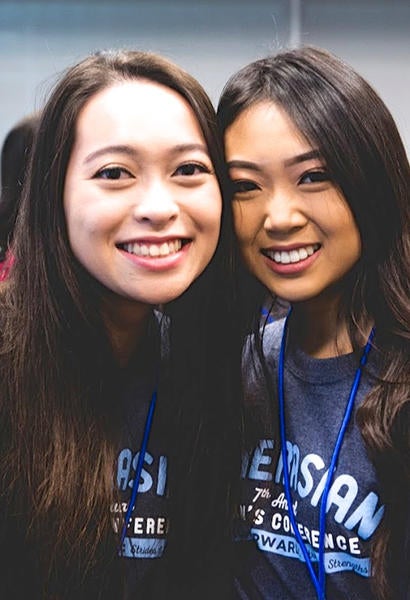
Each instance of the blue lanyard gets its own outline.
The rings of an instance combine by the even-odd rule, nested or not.
[[[362,374],[362,369],[366,363],[374,335],[374,329],[372,329],[361,357],[354,379],[342,421],[333,451],[320,506],[319,521],[318,575],[317,575],[305,544],[297,526],[296,517],[293,507],[290,486],[290,478],[287,457],[287,448],[284,403],[284,369],[286,342],[290,309],[285,321],[280,349],[278,369],[278,391],[281,449],[283,467],[285,495],[287,500],[289,516],[295,535],[303,555],[311,579],[316,590],[318,600],[325,600],[325,577],[324,546],[326,523],[326,512],[328,497],[344,436],[350,420]]]
[[[120,541],[120,555],[122,555],[122,548],[131,517],[133,511],[136,505],[140,478],[147,447],[152,426],[153,417],[154,415],[157,397],[156,389],[152,395],[146,419],[143,436],[138,458],[131,496],[124,521]]]

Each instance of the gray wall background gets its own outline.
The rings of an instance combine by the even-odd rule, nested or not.
[[[0,63],[1,67],[0,120],[0,142],[7,132],[21,117],[40,107],[59,73],[89,52],[103,48],[129,47],[160,52],[183,66],[202,82],[215,104],[227,77],[246,63],[283,48],[301,44],[313,44],[327,48],[352,64],[375,88],[386,102],[396,120],[408,151],[410,151],[410,0],[177,0],[0,0]]]

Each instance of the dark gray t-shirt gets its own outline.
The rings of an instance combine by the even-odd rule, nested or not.
[[[158,396],[145,457],[143,462],[135,508],[132,513],[119,555],[125,566],[125,600],[139,596],[143,579],[149,572],[151,568],[164,555],[169,524],[167,475],[168,467],[168,458],[165,439],[159,426],[159,415],[164,398],[166,385],[161,385],[157,390],[157,371],[158,357],[153,358],[160,342],[158,332],[154,328],[153,337],[140,360],[125,369],[118,400],[124,424],[123,432],[115,466],[115,483],[120,499],[110,507],[113,528],[115,532],[121,535],[124,520],[129,504],[134,485],[135,474],[147,416],[153,392],[158,392]],[[164,359],[168,351],[167,338],[162,331],[161,350]]]
[[[287,444],[291,490],[298,528],[315,565],[317,566],[320,503],[327,471],[358,363],[358,355],[351,354],[329,359],[313,359],[295,348],[287,347],[284,379]],[[316,600],[315,590],[291,526],[284,492],[280,440],[275,438],[273,425],[267,421],[261,429],[258,444],[243,458],[241,520],[238,535],[243,541],[237,543],[240,562],[236,585],[240,599]],[[354,412],[346,433],[329,494],[326,522],[325,559],[327,600],[344,599],[370,600],[373,596],[370,587],[370,542],[382,518],[384,509],[381,503],[374,469],[367,455],[355,418]],[[284,321],[280,320],[266,328],[264,339],[264,352],[271,372],[276,373],[279,350]],[[244,364],[247,392],[249,400],[264,393],[260,385],[261,369],[246,351]],[[356,398],[355,409],[360,405],[371,386],[369,373],[364,372]],[[375,356],[370,352],[368,367],[370,373],[375,370]]]
[[[161,557],[165,548],[168,525],[167,512],[167,473],[168,459],[155,427],[155,416],[140,479],[136,504],[129,523],[122,547],[122,558],[128,562],[126,566],[128,589],[136,589],[141,578],[149,567],[151,562]],[[153,390],[153,383],[140,378],[136,381],[130,382],[125,391],[126,417],[123,443],[119,449],[116,467],[116,482],[120,495],[120,502],[111,506],[113,528],[118,532],[130,501],[146,417]]]

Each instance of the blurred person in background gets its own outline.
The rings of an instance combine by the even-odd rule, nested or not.
[[[1,151],[1,184],[0,207],[0,281],[6,278],[13,261],[12,254],[8,251],[12,242],[14,229],[24,183],[29,166],[30,155],[39,119],[39,115],[35,113],[21,120],[10,130],[5,139]]]

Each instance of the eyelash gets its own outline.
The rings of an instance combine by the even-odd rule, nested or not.
[[[177,167],[173,174],[175,176],[191,177],[199,174],[208,173],[208,175],[211,171],[208,167],[200,163],[189,162],[181,165]],[[177,173],[185,168],[185,169],[189,169],[194,172],[188,173]],[[200,171],[199,172],[194,171]]]
[[[313,184],[325,182],[330,180],[330,174],[325,170],[313,170],[305,173],[301,176],[298,183],[303,185],[304,184]],[[306,181],[307,177],[311,179],[311,181]]]
[[[298,185],[313,185],[332,180],[329,174],[324,168],[317,168],[310,171],[308,171],[302,174],[298,181]],[[234,196],[237,195],[251,193],[261,189],[259,185],[251,180],[241,179],[239,180],[231,180],[231,190]]]
[[[98,179],[103,179],[113,181],[117,181],[121,179],[121,174],[126,174],[130,178],[134,177],[128,170],[123,167],[115,166],[105,167],[97,172],[94,176],[94,178]],[[112,175],[114,171],[118,176],[116,177],[111,177],[107,176],[111,173]]]
[[[325,170],[316,170],[308,171],[301,176],[298,181],[298,185],[312,185],[331,180],[329,173]],[[243,179],[245,180],[235,180],[231,181],[231,183],[233,194],[244,194],[261,189],[256,183],[250,180]]]
[[[231,181],[232,190],[234,194],[244,194],[260,189],[258,185],[254,182],[250,180],[237,180],[235,181]]]
[[[190,162],[181,165],[174,171],[173,176],[191,177],[203,173],[211,173],[210,169],[206,166],[199,163]],[[110,167],[105,167],[97,172],[94,176],[94,178],[105,179],[105,180],[116,181],[120,180],[122,174],[125,174],[132,179],[133,175],[126,169],[118,166],[112,166]],[[180,172],[185,169],[192,172]],[[115,174],[117,176],[111,176]]]

